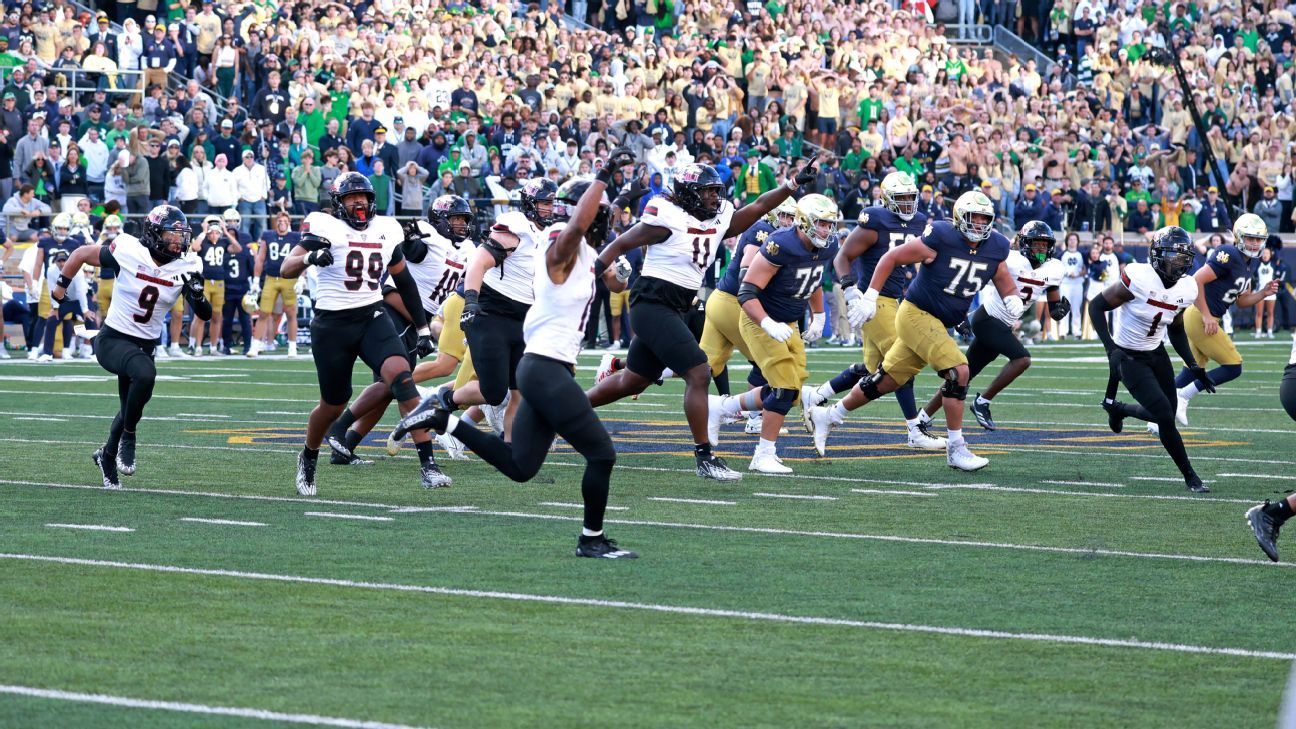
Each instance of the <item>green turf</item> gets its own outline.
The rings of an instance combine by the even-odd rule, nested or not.
[[[338,586],[0,558],[0,684],[441,727],[574,726],[1271,726],[1290,665],[1278,659],[788,622],[813,618],[1296,653],[1285,619],[1292,568],[1267,564],[1241,518],[1248,504],[1291,487],[1290,423],[1276,401],[1287,343],[1255,344],[1242,337],[1248,372],[1217,395],[1195,399],[1186,436],[1195,465],[1215,491],[1190,498],[1158,443],[1133,422],[1123,436],[1111,436],[1097,403],[1106,371],[1096,346],[1039,346],[1032,369],[994,405],[1000,431],[985,434],[969,419],[968,441],[993,464],[974,475],[949,470],[942,455],[907,452],[893,401],[870,405],[833,436],[829,459],[814,458],[795,411],[781,449],[795,477],[749,476],[738,484],[705,483],[693,476],[677,383],[600,411],[619,446],[607,531],[643,557],[631,563],[572,558],[580,515],[579,502],[580,458],[562,446],[533,483],[514,485],[480,462],[443,462],[454,488],[420,490],[412,450],[364,469],[321,466],[318,502],[296,498],[291,481],[300,429],[316,394],[310,360],[161,362],[157,394],[141,427],[140,472],[118,494],[92,489],[98,477],[88,458],[115,409],[115,384],[94,364],[0,364],[0,552],[346,581]],[[265,726],[266,722],[0,695],[0,726]],[[765,614],[776,619],[668,612],[619,605],[540,602],[553,597]],[[719,451],[744,470],[755,439],[728,425]],[[813,383],[850,363],[852,350],[812,351]],[[516,594],[519,598],[364,588],[352,582]],[[48,523],[124,526],[130,533],[71,531]],[[308,510],[387,518],[392,521],[346,521],[304,515]],[[199,524],[181,518],[252,520],[266,527]],[[393,511],[408,506],[472,506],[465,512]],[[662,497],[734,502],[712,505],[657,501]],[[817,500],[774,499],[756,493],[830,497]],[[920,394],[938,385],[929,372],[919,379]],[[280,497],[275,500],[217,498],[216,494]]]

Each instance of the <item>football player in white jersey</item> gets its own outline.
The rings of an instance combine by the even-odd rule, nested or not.
[[[642,392],[668,368],[685,380],[684,409],[693,439],[697,475],[721,481],[737,481],[743,477],[713,453],[708,434],[708,391],[712,376],[707,357],[688,326],[687,315],[692,308],[705,274],[725,239],[738,236],[789,198],[798,188],[813,181],[817,173],[813,156],[787,183],[760,196],[757,200],[737,210],[723,196],[724,185],[715,169],[705,164],[688,164],[673,177],[669,194],[649,200],[640,221],[605,247],[596,260],[599,274],[611,267],[618,258],[633,248],[647,246],[640,275],[631,290],[631,320],[634,331],[624,370],[601,380],[587,393],[595,408]]]
[[[466,255],[463,244],[468,239],[473,215],[469,201],[457,195],[442,195],[430,204],[427,221],[413,221],[404,228],[405,237],[401,245],[407,266],[417,285],[424,314],[429,323],[439,312],[442,304],[458,285],[465,269]],[[331,462],[335,465],[367,465],[373,463],[356,457],[354,450],[381,418],[391,401],[391,388],[384,384],[376,371],[375,382],[348,406],[330,428],[326,439],[334,453]],[[397,290],[391,284],[384,286],[383,306],[408,350],[411,369],[418,366],[414,353],[418,342],[415,326]]]
[[[316,366],[321,396],[308,421],[304,448],[298,458],[296,486],[299,495],[315,496],[317,456],[328,429],[343,411],[352,393],[352,371],[357,357],[378,373],[405,414],[418,405],[418,392],[412,378],[408,352],[384,310],[380,282],[384,272],[388,273],[413,321],[416,333],[415,354],[420,357],[432,352],[432,341],[416,283],[407,267],[401,246],[405,232],[394,218],[376,215],[374,188],[367,177],[354,171],[340,174],[329,186],[332,215],[319,212],[309,214],[301,225],[301,239],[281,266],[281,275],[290,278],[299,277],[309,265],[317,268],[314,315],[311,325],[312,356]],[[450,480],[436,465],[430,438],[423,431],[414,437],[421,464],[421,483],[426,488],[450,486]]]
[[[596,287],[595,259],[612,217],[605,190],[614,170],[634,162],[631,151],[619,147],[594,180],[578,179],[565,183],[555,195],[554,216],[558,222],[546,229],[533,275],[535,299],[525,318],[526,351],[516,371],[521,395],[510,443],[453,417],[436,396],[428,398],[415,413],[402,420],[396,433],[422,427],[453,435],[515,482],[529,481],[539,471],[557,434],[587,460],[582,483],[584,522],[575,555],[596,558],[636,558],[637,554],[619,547],[603,533],[603,521],[616,454],[610,438],[575,378],[575,368]],[[623,290],[626,282],[609,269],[601,275],[611,291]]]
[[[183,293],[198,319],[209,320],[213,310],[204,297],[200,263],[197,258],[183,256],[189,245],[192,232],[183,213],[175,206],[161,205],[152,209],[143,221],[140,238],[121,233],[107,245],[81,247],[72,253],[52,290],[51,299],[61,306],[68,288],[83,265],[114,268],[116,273],[113,297],[97,337],[96,356],[102,367],[117,376],[120,407],[112,423],[107,443],[93,454],[94,463],[100,468],[104,488],[120,488],[119,474],[131,475],[136,472],[136,433],[143,409],[151,397],[156,377],[153,355],[160,340],[165,315]]]
[[[1111,374],[1103,406],[1109,416],[1109,424],[1113,432],[1121,432],[1124,418],[1132,417],[1158,424],[1161,442],[1180,470],[1190,491],[1202,493],[1210,491],[1192,468],[1181,436],[1175,424],[1176,395],[1174,370],[1161,340],[1168,334],[1171,343],[1203,390],[1213,393],[1215,389],[1206,372],[1195,360],[1183,324],[1183,312],[1194,305],[1199,293],[1197,280],[1187,275],[1193,259],[1193,245],[1188,233],[1178,226],[1169,226],[1155,232],[1149,246],[1149,263],[1129,263],[1117,280],[1089,303],[1089,313],[1095,330],[1108,352]],[[1127,404],[1115,400],[1117,382],[1123,382],[1138,404]],[[1107,326],[1106,313],[1117,308],[1124,309],[1113,333]]]
[[[553,222],[552,211],[558,186],[547,178],[535,178],[524,184],[520,197],[520,211],[509,211],[497,218],[487,238],[470,259],[464,279],[464,308],[460,319],[477,379],[455,389],[444,387],[438,391],[443,405],[450,410],[476,405],[507,406],[503,426],[505,441],[511,440],[511,422],[518,406],[516,370],[525,350],[523,322],[534,300],[534,278],[538,253],[544,242],[544,229]]]
[[[1020,320],[1021,313],[1014,314],[1005,307],[1002,297],[994,286],[986,286],[982,292],[982,306],[969,317],[974,339],[966,351],[970,380],[1001,355],[1009,360],[983,393],[977,393],[971,409],[979,424],[988,431],[996,430],[989,406],[994,397],[1028,369],[1031,363],[1030,354],[1016,334],[1015,327]],[[1047,303],[1050,318],[1060,322],[1070,314],[1070,301],[1062,297],[1059,288],[1065,276],[1065,267],[1062,261],[1049,257],[1057,241],[1051,227],[1041,221],[1030,221],[1019,231],[1005,264],[1016,282],[1020,296],[1027,311],[1034,303]],[[942,407],[943,398],[938,390],[918,417],[929,424],[933,415]]]

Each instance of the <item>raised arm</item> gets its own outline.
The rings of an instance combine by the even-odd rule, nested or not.
[[[730,225],[723,239],[740,235],[793,194],[802,186],[811,183],[816,179],[818,171],[815,165],[817,154],[808,159],[798,172],[789,178],[787,183],[765,193],[749,204],[737,210],[731,218]]]
[[[616,170],[634,163],[634,154],[627,149],[620,147],[611,153],[608,163],[602,167],[579,199],[574,212],[566,225],[558,234],[556,239],[546,252],[545,261],[550,280],[560,285],[566,281],[578,258],[581,246],[585,245],[586,234],[601,209],[607,186]],[[597,271],[601,275],[606,271]]]

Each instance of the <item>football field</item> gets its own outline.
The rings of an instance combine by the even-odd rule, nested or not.
[[[298,498],[292,480],[306,415],[318,396],[311,358],[160,360],[158,386],[139,429],[138,472],[117,492],[102,491],[90,454],[102,442],[117,406],[116,381],[93,362],[0,365],[0,727],[258,727],[279,725],[465,727],[1272,727],[1296,653],[1291,617],[1296,544],[1284,545],[1292,562],[1268,563],[1243,520],[1246,507],[1295,487],[1294,425],[1277,400],[1291,341],[1253,342],[1249,333],[1237,337],[1248,368],[1241,379],[1194,400],[1184,439],[1210,494],[1190,494],[1159,442],[1134,420],[1114,436],[1099,405],[1108,369],[1098,344],[1036,345],[1034,366],[994,403],[995,433],[965,423],[970,448],[992,464],[970,475],[947,468],[944,453],[910,451],[894,399],[869,405],[832,434],[828,459],[817,458],[795,408],[779,451],[796,474],[720,484],[695,477],[678,380],[599,411],[618,447],[607,534],[642,555],[635,561],[581,560],[572,555],[580,528],[580,457],[561,444],[534,481],[515,485],[480,461],[441,461],[454,487],[423,491],[412,447],[392,460],[381,449],[395,409],[359,451],[372,467],[320,466],[318,498]],[[744,473],[756,439],[728,424],[717,451]],[[811,350],[814,385],[856,360],[857,350]],[[929,371],[917,382],[920,403],[939,385]],[[583,356],[580,378],[591,382],[598,354]],[[357,367],[356,394],[370,375]]]

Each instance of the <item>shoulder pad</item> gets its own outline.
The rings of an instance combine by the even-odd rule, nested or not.
[[[1046,281],[1047,286],[1056,286],[1060,285],[1065,276],[1065,268],[1060,260],[1050,258],[1036,270],[1038,276]]]
[[[686,214],[668,199],[659,196],[648,202],[639,221],[645,224],[668,228],[674,230],[687,227],[684,219]]]
[[[1122,282],[1136,297],[1146,299],[1150,294],[1160,287],[1160,282],[1150,265],[1141,263],[1127,265],[1121,277]]]

